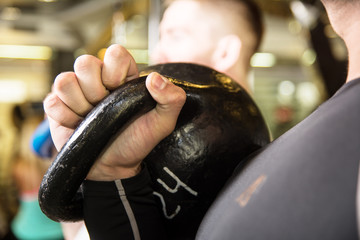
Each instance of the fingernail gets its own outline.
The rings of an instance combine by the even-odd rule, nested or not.
[[[163,90],[168,83],[168,79],[164,77],[157,73],[153,73],[152,80],[152,86],[155,88],[159,90]]]

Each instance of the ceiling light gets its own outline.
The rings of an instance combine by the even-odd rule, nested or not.
[[[311,49],[306,49],[303,54],[301,58],[301,62],[306,66],[310,66],[315,63],[316,59],[317,59],[317,55],[315,51]]]
[[[276,63],[276,58],[274,54],[270,53],[255,53],[251,60],[251,66],[254,67],[265,67],[263,68],[273,67]]]
[[[46,2],[47,3],[56,2],[59,0],[37,0],[40,2]]]
[[[21,59],[45,60],[47,60],[51,59],[52,55],[52,50],[50,47],[44,46],[39,46],[17,45],[0,45],[0,58]]]

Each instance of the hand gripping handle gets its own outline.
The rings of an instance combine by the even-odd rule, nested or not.
[[[127,123],[137,116],[150,110],[155,107],[156,103],[152,98],[145,85],[145,81],[146,77],[144,76],[127,83],[123,85],[108,96],[89,113],[85,119],[79,126],[58,154],[42,180],[39,192],[39,203],[42,210],[50,219],[57,221],[76,221],[83,218],[82,207],[82,195],[79,189],[82,183],[95,161],[114,135]]]

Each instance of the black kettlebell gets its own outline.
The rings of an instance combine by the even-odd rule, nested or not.
[[[82,205],[81,185],[92,165],[112,137],[116,134],[118,130],[134,117],[151,110],[156,104],[145,87],[145,80],[148,73],[155,71],[167,77],[175,84],[181,87],[186,91],[187,99],[178,119],[175,131],[157,145],[145,160],[153,181],[154,195],[159,201],[159,206],[165,217],[169,236],[174,239],[193,239],[203,216],[236,166],[242,163],[247,156],[270,141],[269,131],[257,106],[247,92],[231,79],[225,75],[214,70],[200,65],[181,63],[153,65],[143,72],[144,76],[125,84],[113,92],[91,111],[61,150],[43,178],[39,193],[39,201],[42,211],[50,218],[56,221],[75,221],[83,218]]]

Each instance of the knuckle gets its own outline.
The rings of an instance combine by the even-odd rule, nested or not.
[[[45,98],[43,102],[44,109],[46,113],[50,110],[56,105],[57,99],[56,95],[51,93],[49,94],[48,94]]]
[[[174,106],[178,106],[180,108],[183,106],[186,100],[186,94],[184,90],[180,88],[179,87],[178,91],[177,91],[172,95],[173,97],[172,101]]]
[[[64,109],[64,106],[60,99],[57,98],[56,95],[49,95],[44,101],[44,110],[47,116],[57,123],[62,126],[73,128],[76,127],[81,120],[82,118],[75,113]]]
[[[121,80],[123,79],[119,78],[112,79],[106,78],[108,79],[104,79],[102,80],[104,87],[105,85],[107,89],[112,90],[116,89],[117,87],[121,85]]]
[[[54,82],[53,87],[55,91],[62,91],[66,89],[73,84],[76,80],[77,82],[75,74],[71,72],[65,72],[60,74],[55,78]]]
[[[117,58],[122,58],[129,57],[130,55],[128,51],[122,46],[118,44],[113,44],[108,48],[107,53],[108,54],[112,57]]]
[[[91,104],[96,104],[98,103],[106,97],[109,93],[105,88],[95,88],[94,90],[93,88],[92,94],[91,94],[87,96],[86,97]]]
[[[89,55],[86,54],[86,55],[79,56],[75,61],[74,66],[75,71],[84,71],[88,69],[89,65],[90,65],[98,60],[96,57]]]
[[[57,108],[59,104],[59,100],[57,96],[54,94],[48,94],[44,100],[43,103],[44,112],[47,113],[45,114],[51,117],[56,117]]]

